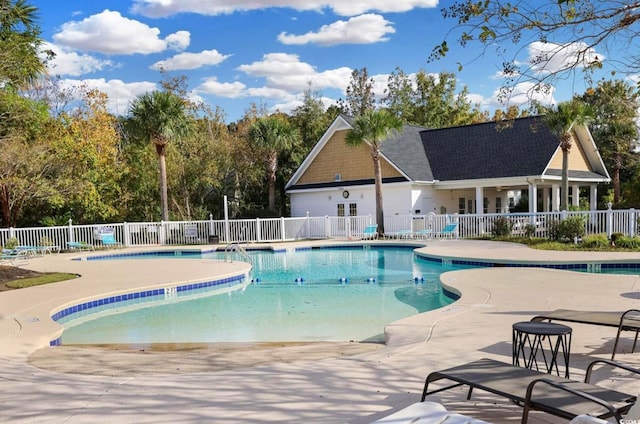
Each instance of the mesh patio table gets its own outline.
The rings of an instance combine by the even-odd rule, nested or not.
[[[572,330],[569,326],[555,323],[526,321],[513,324],[512,338],[513,342],[513,350],[512,357],[514,365],[545,372],[549,374],[555,372],[560,377],[559,359],[563,360],[565,370],[564,377],[569,379],[569,371],[570,349]],[[544,369],[540,368],[544,362]]]

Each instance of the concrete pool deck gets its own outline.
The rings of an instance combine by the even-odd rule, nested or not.
[[[387,346],[364,353],[309,361],[302,352],[298,361],[270,363],[258,366],[212,372],[204,367],[188,367],[185,360],[185,373],[168,373],[168,367],[175,365],[158,355],[155,374],[85,375],[52,371],[31,365],[29,355],[46,348],[54,356],[57,348],[46,347],[60,329],[48,319],[51,311],[75,300],[142,287],[158,287],[245,272],[248,265],[239,262],[225,263],[195,259],[119,261],[117,268],[110,262],[70,261],[74,257],[93,253],[51,255],[31,260],[27,268],[42,271],[74,272],[82,278],[45,286],[0,293],[0,405],[0,421],[16,423],[175,423],[179,422],[252,423],[368,423],[419,400],[425,376],[430,372],[485,357],[511,362],[511,324],[528,320],[538,313],[559,308],[602,310],[623,310],[639,306],[640,276],[592,274],[536,268],[487,268],[449,272],[442,276],[443,283],[462,292],[460,300],[444,308],[410,317],[386,326]],[[493,261],[640,261],[640,253],[596,253],[535,251],[519,245],[479,241],[429,241],[422,251],[432,256]],[[431,396],[450,410],[495,423],[519,423],[522,409],[499,397],[478,391],[467,402],[465,389],[454,389]],[[574,324],[571,351],[571,374],[574,379],[582,378],[586,364],[593,358],[610,358],[616,329]],[[602,384],[631,394],[640,392],[639,380],[601,370],[597,375]],[[630,354],[631,342],[626,336],[615,359],[640,367],[640,353]],[[567,422],[545,414],[533,413],[531,423]],[[109,361],[96,354],[95,365]]]

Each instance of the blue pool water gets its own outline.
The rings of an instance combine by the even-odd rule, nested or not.
[[[59,321],[65,326],[61,344],[116,343],[161,343],[206,342],[369,340],[384,340],[383,332],[386,324],[411,315],[445,306],[454,301],[443,293],[438,276],[445,271],[469,267],[445,266],[415,257],[411,248],[368,248],[358,247],[322,249],[282,252],[260,251],[250,252],[254,269],[250,278],[254,281],[243,289],[214,294],[205,290],[182,297],[168,298],[161,296],[144,304],[115,306],[77,319],[72,315]],[[202,255],[214,259],[220,259],[220,253]]]

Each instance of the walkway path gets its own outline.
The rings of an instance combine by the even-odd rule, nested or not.
[[[0,421],[16,423],[177,423],[221,422],[226,423],[367,423],[418,400],[426,374],[431,371],[483,357],[509,362],[511,353],[511,323],[532,318],[537,313],[563,307],[620,310],[638,306],[639,277],[581,273],[533,268],[492,268],[457,271],[443,274],[443,282],[461,292],[462,298],[450,306],[395,322],[386,328],[387,346],[358,355],[309,361],[304,360],[222,371],[193,368],[182,374],[165,372],[165,364],[159,359],[156,374],[82,375],[54,372],[31,366],[27,360],[31,353],[46,346],[52,334],[59,330],[47,320],[46,311],[73,299],[140,286],[171,284],[179,280],[193,280],[244,271],[241,263],[225,264],[200,261],[168,265],[162,260],[121,261],[116,264],[69,260],[69,253],[32,260],[30,267],[38,270],[76,272],[83,278],[53,285],[4,293],[0,293],[0,379]],[[640,260],[640,254],[575,254],[571,252],[539,252],[511,244],[467,241],[430,242],[424,250],[428,254],[446,256],[551,260],[570,256],[571,260],[603,259]],[[452,410],[496,423],[519,423],[521,409],[500,398],[479,392],[469,401],[465,400],[466,390],[451,390],[434,397]],[[594,357],[609,358],[615,333],[612,329],[574,325],[572,349],[572,377],[580,377],[588,360]],[[602,372],[603,383],[633,393],[638,391],[637,381]],[[616,359],[640,366],[640,355],[628,354],[631,343],[626,339]],[[536,412],[533,423],[564,422]]]

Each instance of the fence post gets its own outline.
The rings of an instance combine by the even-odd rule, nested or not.
[[[309,211],[306,211],[305,231],[305,233],[306,239],[310,239],[310,224],[309,219],[310,215]]]
[[[329,238],[331,234],[331,229],[329,216],[327,214],[325,217],[325,238]]]
[[[348,217],[344,217],[345,223],[346,236],[348,240],[351,240],[351,219]]]
[[[123,222],[123,232],[124,240],[123,242],[125,247],[130,247],[131,244],[130,239],[130,231],[127,222]]]
[[[607,207],[608,205],[608,208],[606,212],[606,229],[607,239],[611,239],[613,223],[613,218],[612,203],[608,201]]]
[[[285,218],[283,217],[281,217],[281,240],[284,241],[286,240],[286,235]]]
[[[15,231],[13,227],[10,227],[9,230],[9,238],[14,238],[15,236]]]
[[[208,236],[210,236],[214,235],[214,229],[213,216],[211,212],[209,215],[209,229]]]
[[[68,238],[70,242],[74,242],[75,241],[73,235],[72,223],[72,219],[69,219],[68,224]]]
[[[160,221],[158,237],[158,241],[160,245],[164,245],[166,244],[166,240],[165,235],[166,237],[166,232],[165,228],[164,221]]]
[[[257,242],[261,242],[262,241],[261,228],[260,219],[258,216],[256,219],[256,240]]]
[[[629,212],[629,236],[631,237],[635,237],[636,231],[637,220],[636,219],[636,213],[634,208],[631,208]]]

